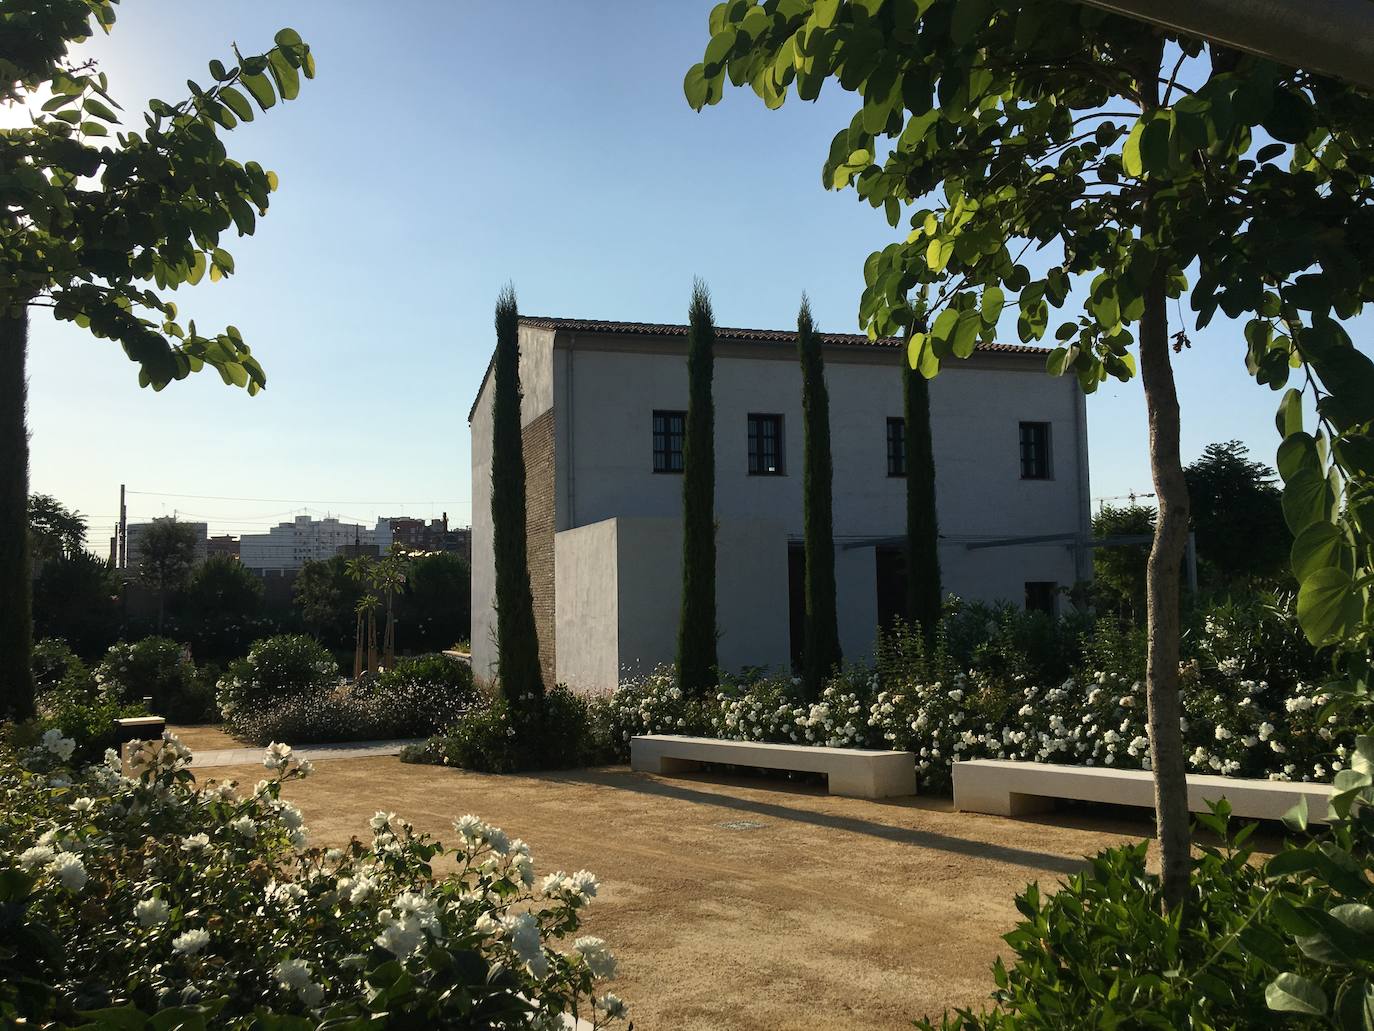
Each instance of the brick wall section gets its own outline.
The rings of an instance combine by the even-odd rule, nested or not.
[[[554,686],[556,680],[555,651],[555,572],[554,567],[555,499],[554,450],[554,412],[549,410],[522,429],[522,445],[526,474],[527,534],[527,552],[536,629],[538,634],[540,664],[546,689]]]

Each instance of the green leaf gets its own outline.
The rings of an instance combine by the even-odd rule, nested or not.
[[[254,117],[253,109],[247,98],[240,92],[232,86],[224,86],[219,92],[219,99],[237,115],[240,120],[246,122],[252,121]]]
[[[1342,531],[1331,522],[1319,521],[1310,524],[1296,537],[1291,548],[1290,559],[1294,575],[1300,584],[1319,569],[1329,567],[1350,570],[1350,555],[1346,539]]]
[[[276,98],[271,82],[265,74],[259,73],[253,74],[243,74],[240,79],[241,84],[245,87],[253,98],[264,111],[270,108],[275,104]]]
[[[1170,167],[1170,156],[1169,139],[1172,121],[1167,112],[1154,114],[1144,126],[1139,143],[1140,159],[1145,172],[1158,177],[1168,172]]]
[[[950,26],[951,39],[958,45],[963,46],[971,43],[988,24],[992,6],[990,0],[958,0],[951,17]]]
[[[284,27],[275,34],[274,41],[279,47],[299,47],[303,45],[303,40],[295,30],[288,27]]]
[[[280,50],[274,50],[269,57],[269,70],[283,100],[293,100],[299,95],[299,74]]]
[[[1305,467],[1313,469],[1320,475],[1321,465],[1314,440],[1311,435],[1304,432],[1297,432],[1286,437],[1280,444],[1277,452],[1276,461],[1279,474],[1285,483]]]
[[[1291,829],[1300,832],[1305,831],[1308,824],[1308,808],[1306,797],[1300,795],[1297,803],[1286,812],[1281,819],[1283,823]]]
[[[1302,394],[1295,388],[1290,388],[1285,393],[1280,403],[1276,417],[1276,422],[1279,434],[1285,438],[1303,431]]]
[[[1284,486],[1282,497],[1282,506],[1285,520],[1291,532],[1296,536],[1312,523],[1329,519],[1333,501],[1329,484],[1321,469],[1305,464],[1293,473]]]
[[[952,341],[952,350],[955,356],[962,359],[970,357],[975,349],[982,326],[982,320],[977,312],[970,310],[960,314],[954,333]]]
[[[112,123],[118,122],[118,117],[109,107],[93,97],[86,99],[83,105],[85,111],[100,118]]]
[[[1144,167],[1141,151],[1141,139],[1144,127],[1142,122],[1138,121],[1133,127],[1123,146],[1122,155],[1123,170],[1129,177],[1138,178],[1143,175]]]
[[[928,243],[926,254],[927,264],[931,272],[940,272],[945,269],[953,252],[953,241],[947,238],[935,238]]]
[[[1308,849],[1290,847],[1272,857],[1264,866],[1265,877],[1274,878],[1290,876],[1294,874],[1308,872],[1316,868],[1316,861]]]
[[[1328,1006],[1326,997],[1320,986],[1292,972],[1283,972],[1265,988],[1265,1000],[1271,1010],[1317,1016],[1325,1016]]]
[[[1350,574],[1339,568],[1325,567],[1318,569],[1302,582],[1298,596],[1297,613],[1300,625],[1311,643],[1318,646],[1348,635],[1360,621],[1363,613],[1363,602]]]
[[[981,314],[984,325],[995,326],[999,319],[1005,303],[1005,296],[1001,288],[994,284],[985,288],[981,300]]]

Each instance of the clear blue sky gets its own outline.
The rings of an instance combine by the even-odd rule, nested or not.
[[[212,532],[252,532],[306,509],[366,520],[403,513],[467,523],[471,513],[466,415],[493,345],[492,308],[499,287],[513,279],[525,314],[683,322],[693,275],[709,281],[720,325],[787,327],[805,290],[824,329],[854,332],[866,254],[896,238],[882,217],[852,194],[823,191],[819,171],[832,136],[852,115],[855,98],[829,86],[816,105],[793,101],[769,113],[748,88],[727,93],[723,104],[696,115],[682,99],[682,76],[704,49],[711,0],[602,0],[596,3],[297,3],[125,0],[113,34],[89,44],[134,126],[148,97],[180,100],[188,76],[207,81],[206,64],[236,41],[245,53],[261,52],[284,24],[296,28],[315,51],[319,74],[295,100],[226,135],[231,154],[277,171],[281,185],[255,237],[226,240],[239,269],[228,281],[180,290],[174,300],[204,328],[237,324],[268,371],[269,389],[253,399],[207,371],[156,393],[138,388],[135,368],[116,346],[36,312],[31,351],[32,484],[92,517],[90,545],[102,549],[116,518],[118,490],[264,500],[238,501],[131,494],[130,519],[170,513],[209,520]],[[1213,441],[1239,437],[1272,462],[1276,397],[1246,376],[1240,327],[1217,321],[1178,360],[1186,460]],[[1138,383],[1105,385],[1089,402],[1093,497],[1150,490],[1145,414]],[[1001,329],[1015,340],[1013,315]]]

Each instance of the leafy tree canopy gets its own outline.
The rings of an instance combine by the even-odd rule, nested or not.
[[[139,547],[139,577],[144,583],[161,591],[176,590],[185,585],[191,573],[199,536],[197,529],[192,524],[181,522],[173,518],[157,518],[144,531]]]
[[[1284,522],[1281,496],[1273,468],[1249,458],[1249,450],[1238,440],[1209,445],[1197,460],[1185,468],[1200,565],[1205,572],[1206,588],[1243,587],[1255,581],[1289,579],[1288,558],[1293,539]]]
[[[74,555],[84,548],[87,529],[85,517],[75,510],[69,509],[51,495],[30,495],[28,528],[31,553],[36,561]]]
[[[314,61],[307,46],[291,28],[279,31],[269,52],[245,58],[235,47],[231,62],[211,61],[207,85],[188,80],[189,97],[175,104],[154,98],[138,129],[121,130],[120,106],[109,93],[108,79],[88,62],[73,61],[68,47],[114,25],[116,0],[31,0],[6,4],[0,15],[0,101],[34,107],[30,125],[0,131],[0,168],[7,170],[0,188],[0,314],[13,315],[35,304],[119,344],[140,367],[140,383],[158,389],[209,364],[228,382],[255,392],[265,384],[264,372],[235,326],[209,336],[180,321],[177,306],[157,292],[233,274],[234,258],[221,244],[225,232],[251,235],[277,184],[276,176],[253,161],[241,163],[229,158],[218,133],[298,94],[301,76],[314,77]]]
[[[1162,279],[1169,296],[1188,299],[1200,329],[1217,315],[1246,319],[1242,357],[1258,382],[1280,390],[1298,368],[1320,424],[1306,433],[1298,389],[1284,395],[1279,462],[1304,626],[1315,642],[1343,642],[1360,652],[1374,617],[1367,588],[1374,566],[1368,547],[1374,516],[1374,365],[1354,347],[1342,324],[1374,297],[1374,99],[1354,88],[1315,74],[1163,32],[1089,6],[1048,0],[732,0],[713,8],[704,59],[687,73],[684,92],[696,109],[720,101],[725,81],[750,85],[769,107],[779,107],[790,92],[814,101],[827,79],[858,96],[858,111],[834,137],[821,176],[826,188],[852,188],[906,235],[868,257],[859,319],[873,335],[910,331],[910,361],[927,376],[993,338],[1005,306],[1013,305],[1022,341],[1055,340],[1049,371],[1075,374],[1085,390],[1135,374],[1132,326],[1143,318],[1149,285]],[[911,297],[923,284],[931,287],[929,331],[917,326]]]
[[[338,555],[322,561],[305,561],[294,582],[294,602],[301,615],[302,622],[327,645],[335,648],[344,647],[352,642],[356,620],[355,609],[363,591],[363,586],[350,574],[348,559]]]

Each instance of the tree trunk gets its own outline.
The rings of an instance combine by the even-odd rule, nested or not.
[[[368,666],[369,672],[376,675],[378,667],[378,657],[375,612],[368,611]]]
[[[353,677],[355,681],[360,679],[363,671],[364,651],[364,616],[362,612],[358,612],[356,617],[354,670]]]
[[[1180,454],[1180,414],[1169,349],[1165,286],[1166,269],[1161,266],[1153,272],[1144,292],[1144,312],[1140,325],[1141,374],[1149,418],[1151,468],[1158,504],[1158,517],[1147,572],[1148,653],[1146,687],[1158,838],[1161,851],[1164,901],[1171,910],[1186,898],[1190,874],[1190,827],[1183,739],[1180,724],[1179,673],[1180,635],[1180,567],[1186,547],[1190,507]]]
[[[165,600],[165,595],[166,591],[165,586],[159,584],[158,590],[157,631],[160,636],[162,634],[164,622]]]
[[[26,420],[27,381],[26,377],[27,311],[21,307],[15,312],[0,312],[0,712],[17,720],[34,715],[32,668],[32,586],[28,532],[29,453]]]

